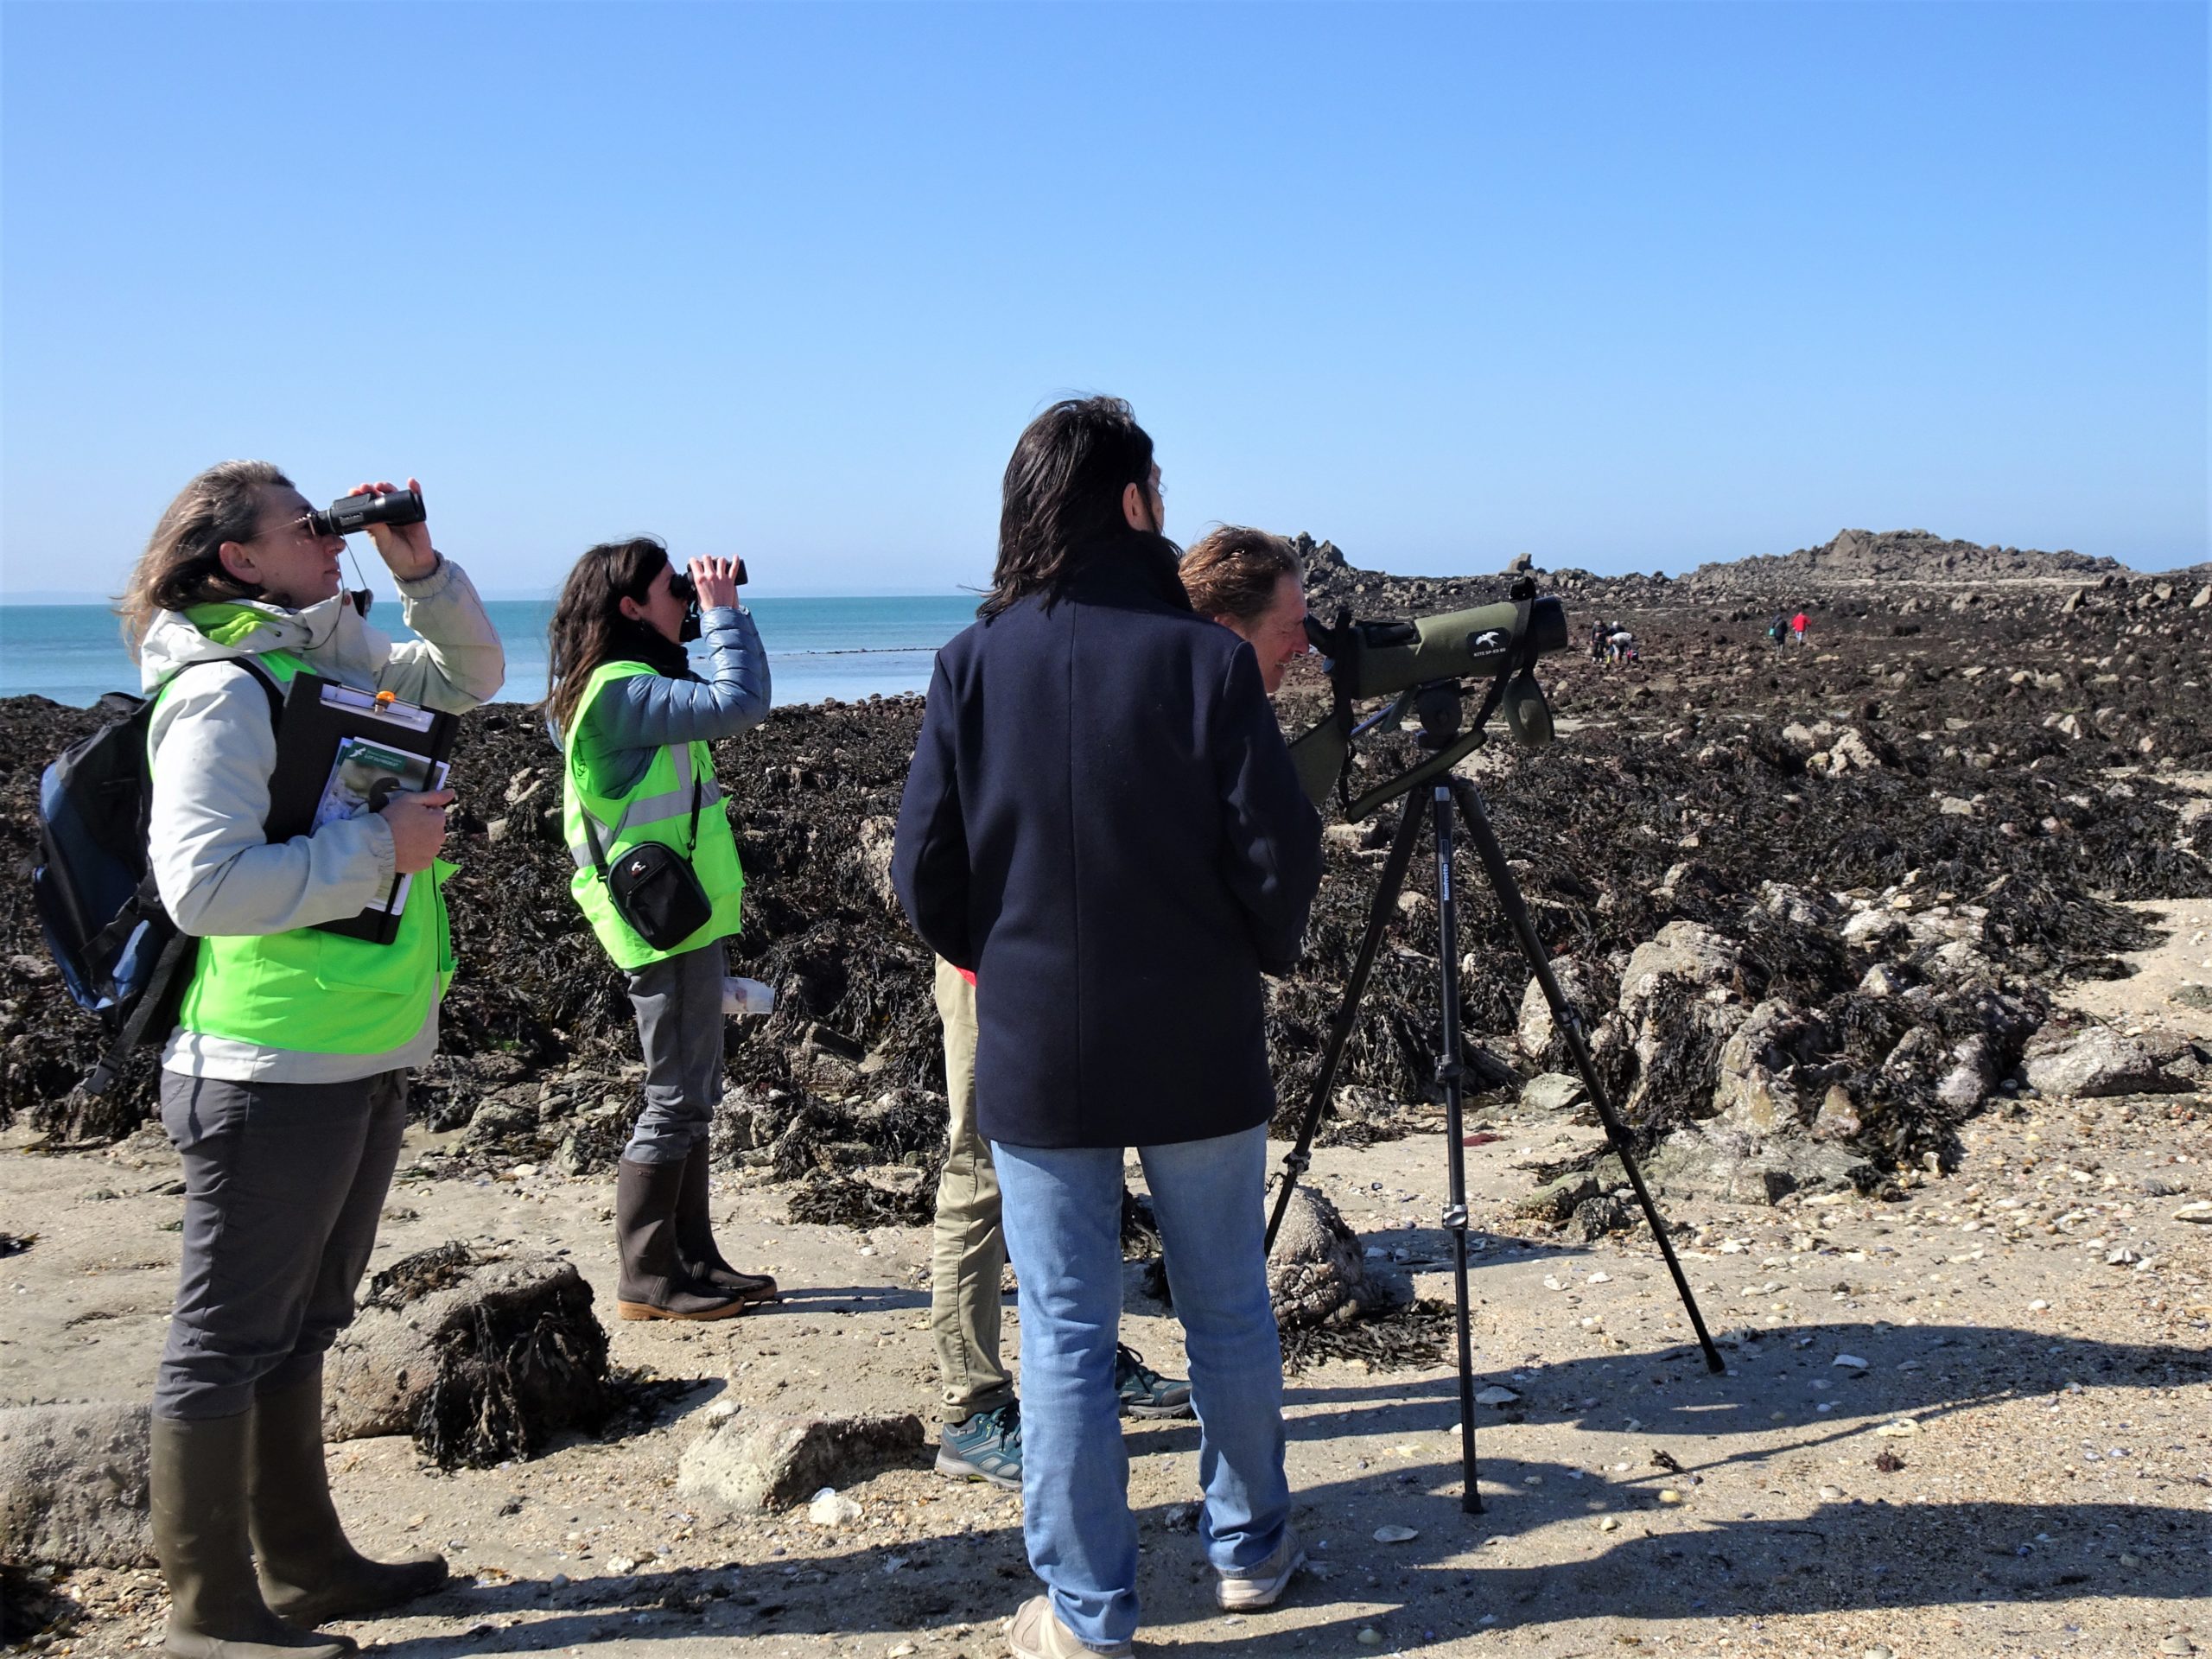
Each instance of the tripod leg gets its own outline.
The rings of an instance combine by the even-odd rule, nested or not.
[[[1618,1118],[1598,1077],[1585,1041],[1579,1017],[1565,999],[1507,861],[1490,823],[1478,791],[1465,779],[1453,779],[1452,791],[1501,906],[1571,1052],[1578,1071],[1600,1117],[1614,1154],[1618,1156],[1659,1247],[1703,1351],[1709,1371],[1719,1375],[1726,1368],[1706,1326],[1663,1223],[1634,1156],[1632,1137]]]
[[[1467,1244],[1468,1210],[1465,1188],[1462,1109],[1464,1072],[1460,1044],[1455,900],[1452,880],[1452,792],[1448,784],[1439,783],[1433,791],[1435,855],[1437,869],[1442,1021],[1438,1076],[1446,1115],[1448,1193],[1442,1223],[1452,1237],[1463,1482],[1462,1509],[1467,1514],[1482,1514],[1476,1459]]]
[[[1298,1179],[1309,1165],[1312,1139],[1333,1091],[1333,1087],[1383,933],[1393,913],[1421,828],[1419,801],[1409,794],[1396,835],[1380,876],[1363,939],[1326,1042],[1322,1065],[1315,1078],[1294,1146],[1283,1160],[1284,1174],[1265,1233],[1264,1248],[1271,1250]]]

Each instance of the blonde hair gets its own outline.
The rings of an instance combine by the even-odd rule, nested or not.
[[[250,541],[257,533],[263,486],[294,487],[289,479],[271,462],[246,460],[221,462],[198,474],[169,504],[153,531],[116,605],[127,648],[135,660],[149,627],[158,611],[183,609],[194,604],[257,596],[261,589],[229,574],[219,561],[222,543]]]

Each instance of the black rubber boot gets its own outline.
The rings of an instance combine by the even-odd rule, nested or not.
[[[768,1275],[742,1273],[732,1268],[721,1255],[713,1237],[709,1209],[709,1148],[704,1139],[694,1145],[685,1160],[676,1212],[678,1252],[690,1276],[750,1305],[776,1301],[779,1294],[776,1280]]]
[[[171,1608],[161,1651],[175,1659],[339,1659],[359,1649],[350,1638],[322,1636],[287,1623],[269,1608],[257,1585],[249,1540],[247,1486],[251,1412],[223,1419],[185,1421],[153,1416],[149,1440],[150,1517],[156,1552],[169,1590]]]
[[[625,1157],[618,1165],[616,1221],[620,1267],[616,1311],[624,1320],[660,1319],[708,1321],[741,1314],[747,1304],[730,1292],[715,1287],[687,1272],[677,1245],[677,1204],[685,1178],[685,1161],[639,1162]]]
[[[248,1459],[249,1524],[264,1600],[279,1616],[302,1625],[366,1616],[433,1592],[448,1578],[446,1560],[435,1554],[396,1563],[376,1562],[359,1554],[346,1538],[329,1493],[321,1425],[321,1370],[319,1363],[311,1376],[289,1389],[257,1397],[252,1412]]]

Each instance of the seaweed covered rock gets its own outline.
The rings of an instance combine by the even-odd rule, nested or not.
[[[22,1407],[0,1410],[0,1558],[14,1563],[131,1567],[154,1564],[148,1503],[149,1409],[144,1403],[101,1403]]]
[[[1293,1193],[1268,1262],[1270,1300],[1280,1328],[1288,1330],[1333,1321],[1342,1325],[1395,1300],[1370,1278],[1361,1241],[1326,1197],[1310,1186],[1299,1185]]]
[[[618,1402],[608,1376],[607,1335],[592,1309],[593,1292],[569,1262],[548,1255],[481,1251],[452,1242],[410,1255],[375,1275],[356,1320],[340,1334],[326,1359],[325,1433],[332,1440],[405,1433],[443,1466],[481,1467],[539,1452],[563,1429],[598,1427]]]

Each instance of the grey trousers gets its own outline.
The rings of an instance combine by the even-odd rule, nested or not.
[[[934,996],[944,1029],[949,1109],[949,1151],[938,1186],[932,1241],[931,1325],[941,1387],[940,1418],[956,1424],[1012,1401],[1015,1389],[1001,1356],[1001,1273],[1006,1259],[998,1180],[989,1147],[977,1131],[974,1068],[977,1036],[975,990],[949,963],[937,962]]]
[[[723,1093],[725,1016],[721,1007],[728,956],[721,940],[658,962],[626,974],[645,1067],[645,1103],[623,1156],[639,1163],[681,1162],[708,1135]]]
[[[182,1157],[187,1189],[179,1285],[153,1400],[156,1415],[194,1420],[230,1417],[250,1409],[257,1393],[275,1393],[303,1381],[354,1313],[353,1294],[368,1262],[405,1124],[407,1073],[395,1071],[338,1084],[244,1084],[163,1072],[160,1095],[162,1125]]]

